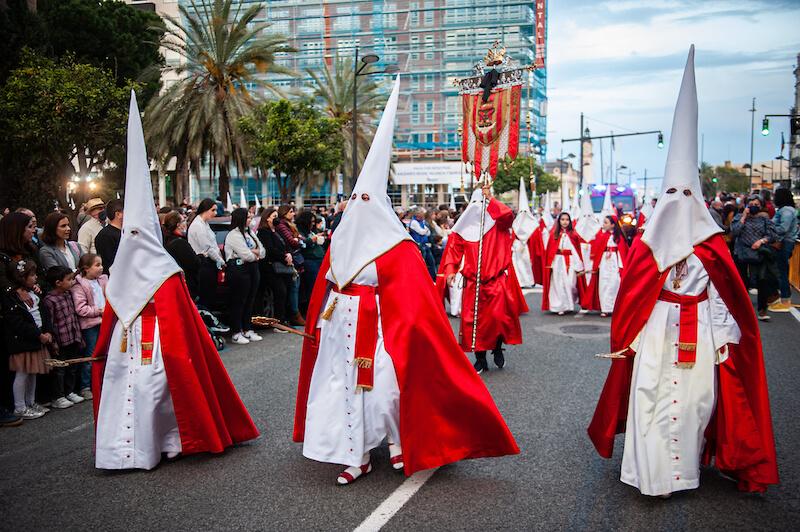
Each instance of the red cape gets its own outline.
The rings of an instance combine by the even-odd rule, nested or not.
[[[403,241],[376,260],[380,314],[385,348],[392,359],[400,391],[399,426],[406,475],[463,459],[517,454],[519,449],[487,389],[456,342],[449,322],[431,284],[419,251],[412,242]],[[329,267],[329,255],[325,255],[315,284],[308,310],[306,333],[316,336],[316,340],[304,339],[299,378],[293,440],[301,443],[304,438],[306,413],[311,379],[319,348],[317,321],[328,290],[325,274]]]
[[[162,356],[180,435],[183,454],[206,452],[219,453],[232,444],[256,438],[259,434],[229,377],[211,338],[193,303],[181,274],[175,274],[165,281],[155,294],[154,299],[159,330]],[[108,356],[108,348],[117,318],[110,305],[106,305],[94,357]],[[101,398],[105,361],[92,363],[92,384],[94,395],[94,413],[96,422]]]
[[[494,349],[499,338],[506,344],[522,344],[522,335],[519,315],[529,310],[526,303],[513,266],[512,249],[514,238],[511,228],[514,216],[512,211],[496,199],[491,199],[486,210],[496,224],[483,236],[483,253],[481,265],[481,286],[478,309],[478,328],[475,351]],[[439,279],[446,279],[447,275],[457,273],[463,257],[464,263],[461,273],[464,277],[464,284],[459,335],[460,345],[464,351],[472,351],[472,334],[474,319],[474,307],[479,243],[466,241],[457,233],[453,232],[449,236],[439,267]]]
[[[545,251],[543,238],[547,238],[549,234],[543,221],[540,220],[539,226],[530,237],[527,242],[529,252],[531,261],[534,280],[535,284],[542,285],[544,281],[544,269]]]
[[[549,290],[552,271],[552,265],[557,251],[559,247],[559,242],[555,238],[556,221],[548,236],[549,240],[545,255],[543,273],[544,277],[543,281],[542,310],[549,311]],[[575,249],[582,260],[581,247],[581,239],[574,230],[567,233]],[[580,295],[583,294],[585,283],[583,276],[577,278],[579,294],[579,302],[580,300]]]
[[[601,311],[599,296],[599,267],[602,256],[612,233],[606,232],[601,229],[592,242],[590,254],[592,262],[592,275],[581,300],[581,307],[588,310]],[[623,266],[627,263],[628,245],[622,234],[617,244],[620,257]]]
[[[748,294],[734,264],[727,246],[720,235],[715,235],[693,249],[707,271],[712,282],[741,330],[739,345],[729,345],[729,358],[719,366],[718,398],[714,415],[706,431],[704,463],[708,464],[714,455],[717,469],[737,479],[739,488],[744,491],[765,491],[766,485],[779,483],[766,378],[758,323]],[[614,312],[611,330],[611,351],[615,352],[628,348],[649,318],[669,269],[659,273],[651,251],[641,240],[631,247]],[[634,356],[613,361],[588,432],[600,456],[608,458],[612,456],[615,434],[625,431]]]

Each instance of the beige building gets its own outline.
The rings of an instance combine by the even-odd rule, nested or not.
[[[785,159],[775,159],[753,163],[752,184],[752,190],[766,189],[771,190],[782,184],[788,184],[790,177],[790,169],[789,160]],[[730,161],[725,161],[724,166],[728,168],[733,168],[749,176],[749,163],[733,163]]]

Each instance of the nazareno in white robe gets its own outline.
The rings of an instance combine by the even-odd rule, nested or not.
[[[151,364],[141,365],[141,316],[136,319],[128,330],[128,344],[126,352],[121,352],[122,324],[117,322],[111,337],[104,375],[96,429],[96,467],[102,469],[151,469],[159,463],[163,452],[181,452],[182,447],[160,346],[158,319],[156,321]]]
[[[602,313],[612,313],[618,293],[621,280],[620,269],[622,262],[618,249],[615,253],[603,251],[598,267],[598,292],[600,304],[600,309]],[[613,235],[609,237],[606,247],[617,247]]]
[[[556,254],[553,259],[549,290],[549,311],[554,312],[569,312],[574,311],[578,299],[577,278],[576,272],[584,269],[582,260],[571,240],[566,233],[562,233],[558,249],[563,250],[569,249],[572,253],[570,257],[570,266],[567,270],[564,256]]]
[[[330,320],[318,319],[317,326],[320,330],[320,344],[311,379],[305,423],[304,456],[317,461],[354,466],[362,465],[362,457],[386,438],[391,442],[400,445],[399,424],[399,389],[392,360],[384,347],[379,305],[378,333],[374,365],[374,385],[371,391],[356,391],[357,369],[354,362],[359,297],[329,292],[321,309],[326,309],[334,296],[338,301]],[[361,271],[352,282],[359,285],[378,286],[377,271],[373,261]],[[330,272],[326,272],[326,278],[333,282]]]
[[[643,495],[660,495],[699,487],[699,465],[704,445],[704,432],[715,409],[717,373],[716,365],[727,358],[727,351],[718,356],[717,351],[728,343],[738,343],[741,335],[738,327],[711,281],[701,262],[694,254],[687,258],[688,271],[677,290],[672,286],[676,271],[672,268],[662,288],[681,295],[698,295],[708,289],[708,299],[698,304],[696,363],[692,368],[677,367],[679,320],[679,305],[658,300],[640,334],[630,347],[635,351],[621,471],[621,482],[637,487]]]
[[[527,241],[523,241],[515,237],[512,247],[512,261],[519,283],[520,287],[529,287],[534,285],[532,266],[529,249],[527,245]],[[529,238],[537,238],[537,232],[534,232]]]

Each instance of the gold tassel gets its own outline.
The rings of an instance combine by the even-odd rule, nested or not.
[[[695,366],[695,362],[677,362],[677,367],[681,369],[691,369]]]
[[[360,368],[363,368],[368,369],[372,367],[372,360],[367,358],[358,358],[354,359],[355,364]]]
[[[128,329],[123,327],[122,339],[121,342],[120,351],[123,353],[127,352],[128,342]]]
[[[374,388],[372,386],[364,385],[359,384],[359,385],[356,386],[356,393],[358,393],[362,391],[370,391]]]
[[[678,346],[679,350],[688,351],[696,351],[696,343],[679,343]]]
[[[334,310],[336,306],[338,301],[338,297],[334,297],[333,301],[331,302],[322,315],[322,319],[326,320],[330,320],[332,316]]]

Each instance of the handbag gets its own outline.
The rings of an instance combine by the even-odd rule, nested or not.
[[[272,265],[273,272],[280,275],[295,275],[296,271],[294,267],[285,264],[281,262],[273,262]]]

